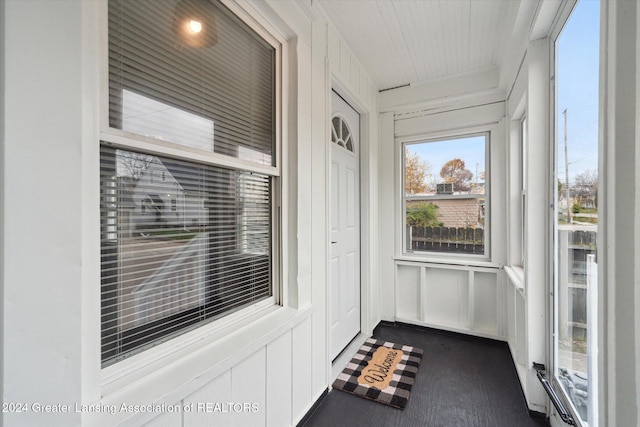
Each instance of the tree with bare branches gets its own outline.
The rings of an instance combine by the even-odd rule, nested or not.
[[[148,168],[154,157],[150,155],[141,153],[132,152],[124,150],[117,150],[118,173],[120,176],[127,177],[133,181],[137,181],[145,170]]]
[[[427,180],[431,176],[429,163],[425,160],[421,159],[417,153],[413,153],[407,148],[405,148],[405,191],[407,195],[418,194],[427,192],[430,189]]]
[[[575,182],[572,191],[575,202],[582,207],[597,207],[598,172],[594,169],[586,170],[575,176]]]
[[[458,158],[454,158],[444,164],[440,171],[440,176],[444,179],[445,183],[453,183],[453,191],[468,191],[470,188],[470,182],[473,176],[472,172],[467,169],[464,161]]]

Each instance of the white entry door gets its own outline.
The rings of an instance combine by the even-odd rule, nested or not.
[[[332,91],[331,152],[331,301],[330,305],[331,337],[330,354],[332,361],[360,331],[360,264],[359,157],[359,114],[338,95]]]

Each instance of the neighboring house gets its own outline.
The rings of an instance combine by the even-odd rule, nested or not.
[[[597,194],[595,190],[589,189],[577,189],[574,198],[575,198],[575,202],[579,204],[583,208],[597,208]]]
[[[408,197],[407,208],[413,204],[423,202],[432,203],[438,207],[436,212],[438,219],[444,227],[469,228],[481,228],[484,226],[485,210],[485,198],[476,196],[485,194],[485,184],[472,186],[468,192],[461,192],[439,193],[436,191],[414,194]]]
[[[432,203],[438,207],[437,212],[438,220],[444,227],[471,228],[482,227],[484,216],[484,200],[473,197],[466,198],[464,197],[458,197],[454,199],[427,199],[423,201],[414,200],[407,203],[407,209],[416,203]],[[415,197],[420,198],[420,194]]]
[[[565,195],[561,195],[558,200],[558,206],[561,211],[566,211],[567,208],[571,208],[575,202],[575,199],[572,197],[567,198]]]
[[[438,208],[439,219],[445,227],[468,228],[474,228],[478,227],[482,228],[484,217],[483,200],[475,198],[459,198],[453,199],[436,200],[432,201]]]
[[[140,172],[138,179],[132,180],[125,177],[122,187],[125,195],[131,199],[131,203],[121,206],[131,218],[130,224],[135,228],[141,228],[148,233],[150,227],[182,227],[186,229],[190,227],[201,225],[206,221],[205,195],[194,185],[185,180],[181,183],[164,163],[154,156],[148,163],[147,167]]]

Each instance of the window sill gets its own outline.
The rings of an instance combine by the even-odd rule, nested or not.
[[[492,262],[482,258],[478,259],[474,259],[467,257],[458,258],[433,256],[418,256],[404,255],[395,257],[394,260],[397,263],[406,263],[408,264],[415,263],[437,265],[441,265],[446,268],[448,266],[475,268],[484,268],[495,269],[503,267],[498,263]]]
[[[504,269],[508,277],[513,285],[519,292],[524,293],[525,287],[525,272],[523,267],[519,266],[505,266]]]
[[[250,355],[276,338],[309,318],[313,311],[311,307],[299,310],[289,307],[271,306],[232,326],[209,331],[203,331],[196,341],[177,338],[164,344],[171,344],[174,348],[174,352],[168,352],[160,358],[153,354],[155,349],[148,350],[147,362],[142,358],[132,365],[126,367],[115,365],[119,372],[111,372],[111,378],[103,373],[102,399],[98,403],[102,405],[142,404],[146,405],[157,403],[174,404],[190,393],[195,391],[231,368],[241,360]],[[114,415],[109,416],[110,424]],[[93,414],[97,417],[105,415]],[[122,422],[125,418],[116,421]]]
[[[164,366],[168,362],[176,360],[209,343],[218,341],[241,329],[239,325],[248,325],[252,323],[269,317],[274,313],[281,311],[283,307],[276,305],[272,298],[205,324],[201,325],[141,352],[102,369],[102,378],[101,383],[103,394],[108,394],[113,390],[118,390],[132,381],[145,376]]]

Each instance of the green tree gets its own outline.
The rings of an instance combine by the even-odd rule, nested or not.
[[[416,202],[418,203],[413,203],[407,206],[406,213],[406,222],[408,226],[425,227],[443,226],[442,224],[438,219],[440,214],[437,212],[438,206],[431,202]]]
[[[572,213],[577,214],[581,212],[581,207],[579,203],[573,203],[572,207],[571,208]]]

